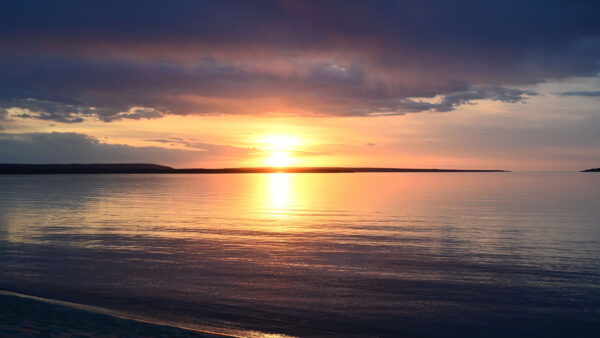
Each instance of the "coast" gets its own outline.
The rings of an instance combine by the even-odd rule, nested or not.
[[[111,315],[109,310],[78,304],[47,299],[0,290],[0,331],[4,335],[15,337],[44,336],[76,336],[99,337],[231,337],[236,335],[230,335],[186,329],[120,317],[116,315]]]

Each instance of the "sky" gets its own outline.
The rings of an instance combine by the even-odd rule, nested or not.
[[[311,166],[357,166],[531,170],[578,170],[600,166],[600,5],[595,1],[352,1],[299,1],[291,0],[269,1],[1,1],[0,5],[0,163],[65,163],[146,162],[178,167]]]

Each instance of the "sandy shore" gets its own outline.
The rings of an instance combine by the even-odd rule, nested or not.
[[[0,335],[14,337],[149,337],[223,337],[207,333],[192,331],[174,327],[131,320],[59,304],[50,303],[46,301],[14,295],[9,292],[0,292]]]

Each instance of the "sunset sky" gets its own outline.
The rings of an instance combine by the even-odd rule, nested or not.
[[[144,1],[4,1],[0,3],[0,162],[47,163],[150,162],[178,167],[309,166],[365,166],[531,170],[577,170],[600,166],[600,6],[594,1]]]

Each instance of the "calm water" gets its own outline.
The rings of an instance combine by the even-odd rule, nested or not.
[[[382,173],[373,174],[250,174],[228,175],[86,175],[0,176],[0,288],[39,296],[102,307],[181,326],[220,330],[227,329],[306,336],[353,335],[378,336],[596,336],[600,330],[600,174],[588,173]]]

